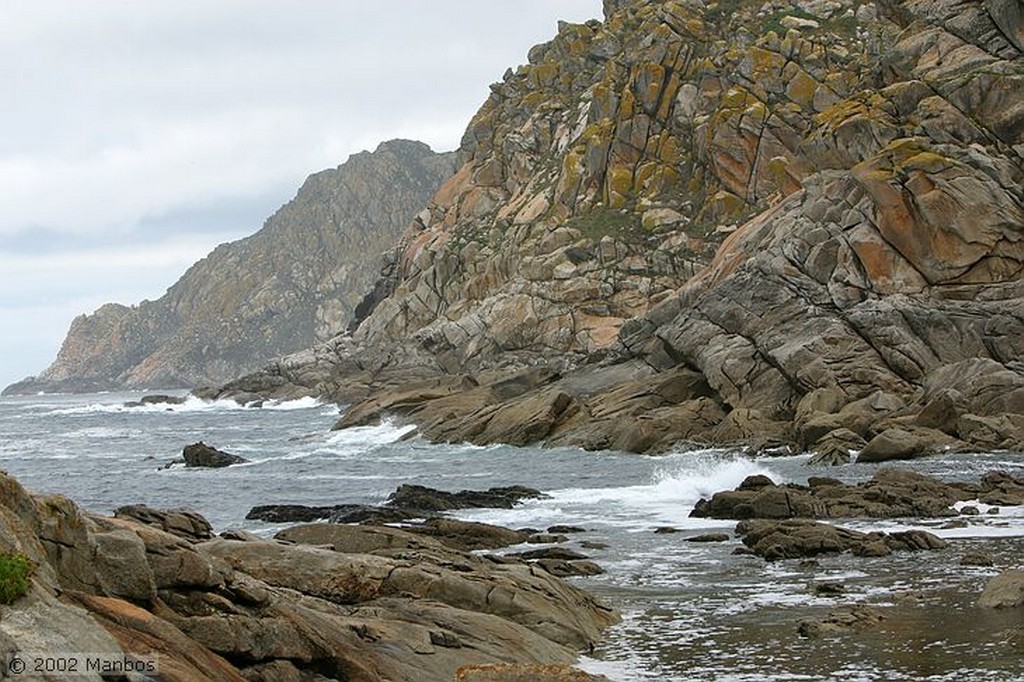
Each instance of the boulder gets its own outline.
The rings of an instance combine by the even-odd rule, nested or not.
[[[1013,569],[1003,572],[988,582],[978,601],[978,605],[984,608],[1018,608],[1024,605],[1024,571]]]
[[[994,565],[994,561],[990,555],[984,552],[973,551],[964,554],[961,558],[960,565],[965,566],[990,567]]]
[[[870,440],[857,457],[857,463],[878,462],[906,459],[912,459],[931,455],[949,449],[958,442],[940,431],[923,427],[908,428],[904,427],[893,427],[885,430]]]
[[[186,446],[183,450],[183,456],[186,466],[193,467],[220,468],[248,462],[245,458],[225,452],[199,441],[199,442]]]

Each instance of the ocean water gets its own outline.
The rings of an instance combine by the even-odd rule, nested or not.
[[[123,504],[143,503],[158,507],[189,507],[205,515],[218,530],[236,527],[270,535],[279,527],[243,518],[252,505],[282,503],[316,505],[381,502],[402,482],[451,490],[519,484],[539,488],[551,496],[506,510],[466,510],[459,517],[515,527],[583,526],[588,532],[572,536],[571,548],[584,541],[608,545],[603,549],[581,549],[607,571],[602,575],[572,580],[619,610],[624,618],[580,665],[620,682],[706,680],[902,680],[997,681],[1024,680],[1024,615],[1017,611],[984,611],[973,606],[986,581],[1004,569],[1021,567],[1024,544],[1024,510],[1003,507],[999,514],[964,517],[967,527],[948,527],[947,520],[915,522],[853,520],[845,525],[863,530],[923,527],[951,541],[949,550],[876,559],[845,556],[820,558],[818,566],[803,568],[795,561],[772,563],[731,553],[740,543],[685,543],[686,536],[711,531],[732,531],[735,523],[688,518],[694,502],[758,472],[779,481],[805,482],[807,475],[829,475],[851,481],[869,478],[876,468],[856,465],[823,471],[806,467],[806,456],[754,460],[732,450],[684,450],[661,456],[502,446],[434,445],[410,436],[410,427],[393,424],[331,432],[339,408],[310,399],[251,407],[190,399],[181,405],[124,406],[142,394],[113,393],[78,396],[52,395],[0,398],[0,466],[34,491],[65,494],[89,510],[108,514]],[[852,602],[884,607],[887,619],[873,632],[823,639],[802,639],[795,631],[800,620]],[[1024,457],[1017,452],[935,457],[903,464],[908,468],[952,479],[972,479],[992,468],[1024,476]],[[250,459],[250,463],[217,470],[160,469],[198,439]],[[840,598],[814,596],[810,585],[824,581],[842,582],[847,592]],[[981,550],[995,558],[994,568],[959,566],[964,553]],[[680,529],[673,535],[653,532],[662,525]]]

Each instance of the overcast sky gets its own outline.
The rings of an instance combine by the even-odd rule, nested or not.
[[[557,20],[580,21],[601,17],[601,0],[413,0],[369,3],[353,0],[176,0],[154,1],[4,0],[0,5],[0,341],[0,387],[42,370],[52,361],[73,317],[111,301],[129,304],[158,297],[193,263],[220,243],[254,233],[312,172],[339,165],[351,154],[396,137],[420,139],[439,151],[456,148],[467,122],[507,67],[524,63],[529,48],[554,36]]]

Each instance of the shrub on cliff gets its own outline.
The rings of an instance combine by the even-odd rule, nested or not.
[[[0,604],[10,604],[26,594],[30,585],[29,580],[33,568],[31,560],[23,554],[18,553],[0,552]]]

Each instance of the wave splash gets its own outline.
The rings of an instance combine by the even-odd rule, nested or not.
[[[778,483],[784,478],[761,463],[754,461],[737,453],[718,450],[704,450],[666,456],[663,463],[655,469],[648,482],[614,487],[572,487],[545,491],[549,499],[527,501],[511,510],[493,510],[468,512],[460,515],[486,522],[510,526],[542,526],[565,523],[575,525],[609,525],[641,531],[664,525],[670,525],[682,528],[696,528],[721,525],[719,521],[689,518],[689,513],[700,498],[709,497],[717,491],[734,489],[748,476],[756,474],[770,475]]]

